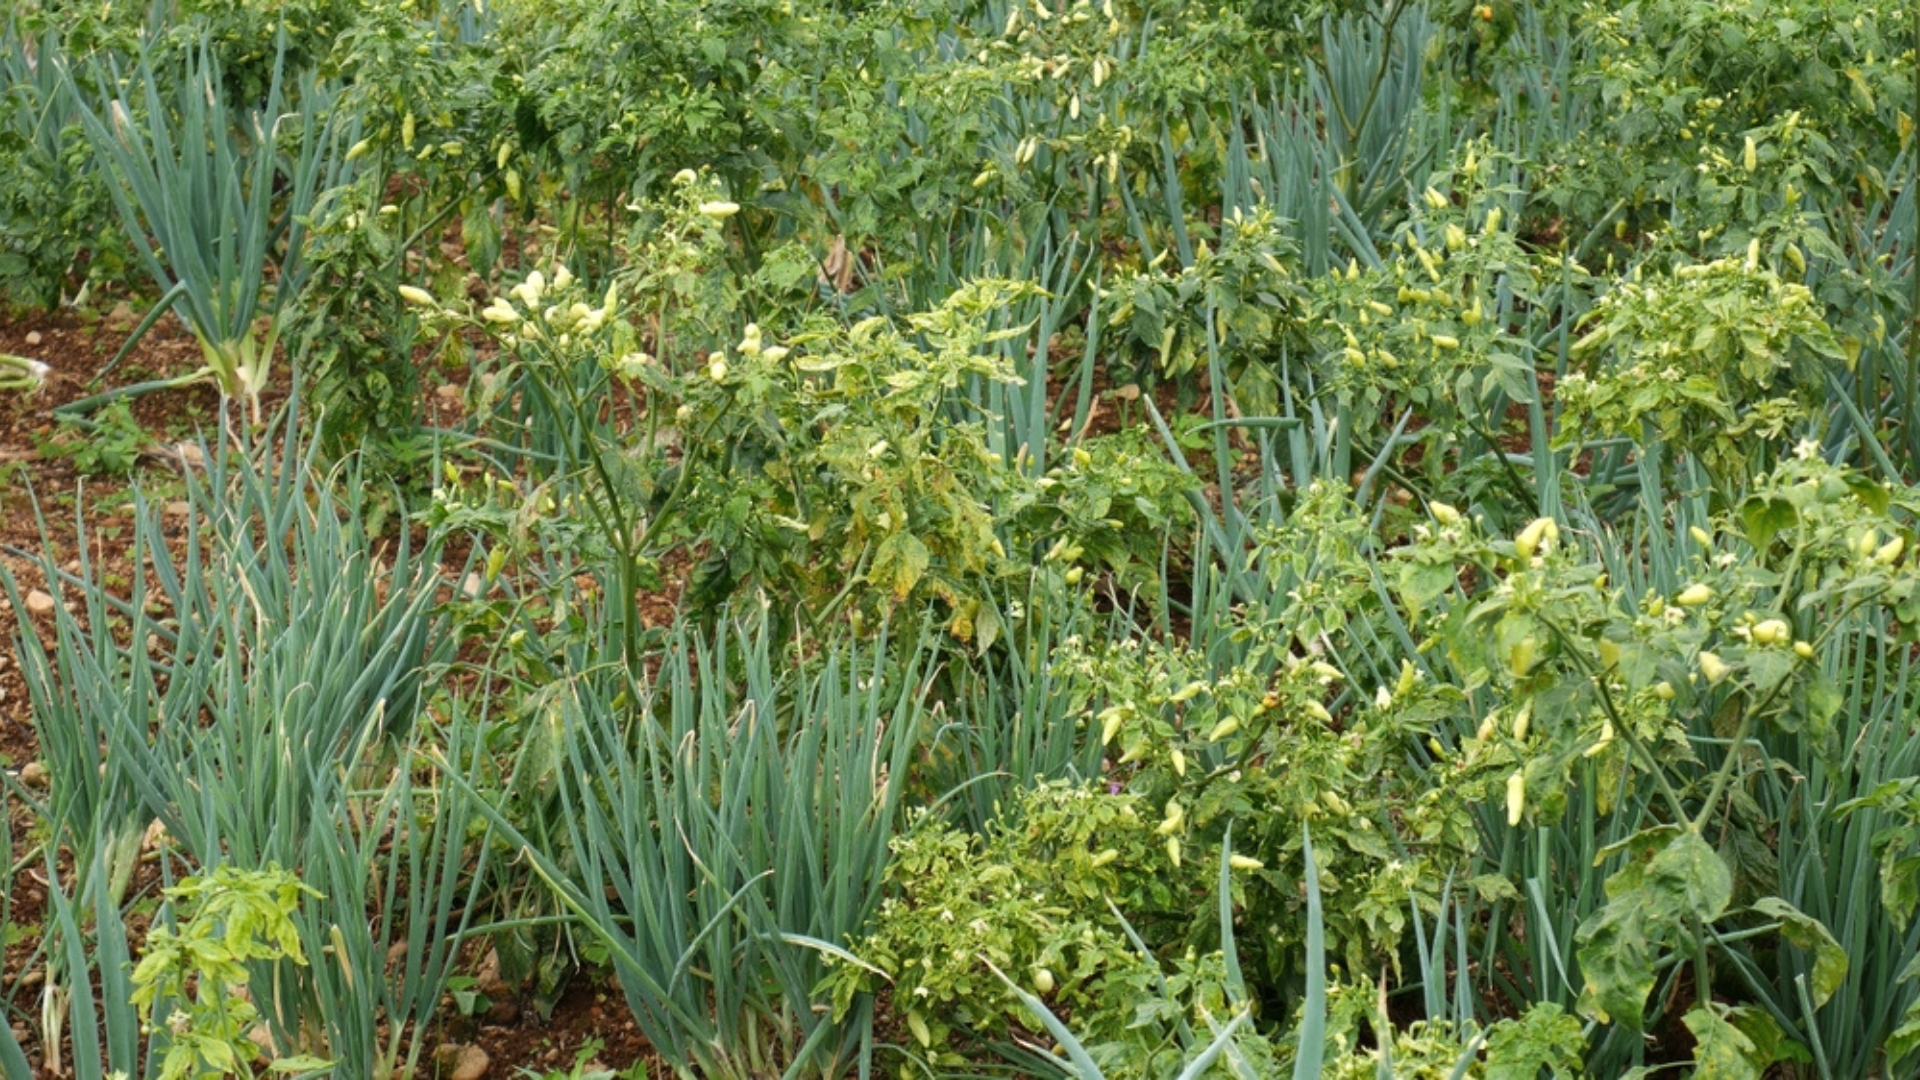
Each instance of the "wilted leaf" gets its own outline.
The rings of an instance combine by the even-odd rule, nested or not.
[[[876,550],[873,565],[873,577],[890,587],[896,600],[904,601],[924,575],[930,564],[930,553],[925,544],[911,534],[903,531],[887,537]]]
[[[1843,983],[1849,967],[1849,960],[1844,950],[1821,921],[1805,914],[1784,899],[1777,897],[1767,897],[1753,905],[1754,910],[1782,923],[1781,933],[1789,942],[1815,955],[1810,991],[1815,1008],[1824,1005]]]
[[[1710,923],[1724,912],[1732,896],[1732,875],[1725,862],[1698,833],[1690,830],[1681,832],[1649,858],[1642,851],[1605,883],[1609,902],[1582,924],[1577,934],[1579,962],[1588,982],[1581,998],[1584,1012],[1638,1030],[1646,1001],[1656,981],[1655,965],[1670,950],[1689,956],[1699,944],[1691,939],[1691,922]]]

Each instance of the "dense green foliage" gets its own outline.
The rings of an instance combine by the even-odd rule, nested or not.
[[[223,1076],[263,1064],[350,1079],[426,1071],[469,957],[491,951],[507,986],[549,1010],[568,979],[612,979],[663,1068],[680,1075],[1475,1076],[1903,1076],[1920,1066],[1920,542],[1920,16],[1877,4],[1076,0],[444,0],[108,4],[28,0],[0,33],[0,291],[20,308],[134,297],[202,342],[206,367],[61,405],[90,472],[132,468],[124,399],[209,379],[228,403],[185,481],[185,518],[135,502],[131,573],[43,561],[60,599],[51,640],[19,639],[48,786],[8,785],[44,843],[26,859],[52,886],[37,953],[47,996],[8,1006],[81,1075]],[[131,888],[143,843],[167,847],[158,898]],[[9,357],[0,392],[29,391],[45,372]],[[0,1023],[0,1065],[27,1066]]]

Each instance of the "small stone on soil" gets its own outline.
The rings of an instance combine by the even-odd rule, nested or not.
[[[476,1046],[453,1044],[444,1044],[435,1051],[436,1061],[451,1080],[480,1080],[487,1075],[491,1062],[488,1053]]]
[[[37,331],[31,331],[26,334],[24,341],[30,347],[37,347],[42,343],[43,339],[42,335]]]
[[[44,591],[36,589],[30,591],[27,596],[25,602],[28,613],[34,616],[45,616],[50,615],[55,611],[56,603],[53,597]]]
[[[470,1047],[457,1059],[451,1080],[478,1080],[487,1075],[490,1065],[489,1054],[477,1047]]]
[[[44,785],[47,779],[47,770],[42,763],[36,761],[25,764],[19,771],[19,778],[22,783],[31,787],[38,787]]]
[[[511,993],[510,989],[501,977],[501,962],[497,950],[489,949],[475,973],[476,986],[479,991],[492,999]]]

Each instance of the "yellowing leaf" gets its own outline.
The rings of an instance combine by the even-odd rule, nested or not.
[[[1813,954],[1814,964],[1809,990],[1815,1009],[1824,1005],[1844,982],[1849,966],[1849,957],[1825,925],[1818,920],[1800,911],[1789,902],[1779,897],[1766,897],[1753,905],[1754,911],[1781,922],[1780,934],[1798,948]]]
[[[872,570],[873,579],[888,586],[897,601],[904,601],[923,577],[930,564],[931,555],[925,544],[908,532],[901,531],[888,536],[876,550]]]

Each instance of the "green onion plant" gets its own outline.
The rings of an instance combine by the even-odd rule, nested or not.
[[[537,739],[549,741],[563,764],[553,774],[559,812],[550,837],[532,838],[495,809],[480,809],[556,894],[583,938],[600,943],[641,1032],[675,1073],[692,1076],[837,1075],[871,1055],[871,1001],[838,1019],[815,1008],[813,994],[828,955],[847,959],[844,946],[877,906],[894,822],[913,753],[927,722],[923,641],[891,657],[891,641],[801,644],[817,655],[794,668],[772,651],[774,633],[761,619],[745,615],[723,623],[708,641],[684,625],[676,629],[653,680],[633,680],[620,664],[585,665],[545,698],[549,712]],[[449,781],[478,791],[481,777],[456,771]]]
[[[299,925],[311,966],[256,971],[255,988],[282,1053],[309,1052],[338,1060],[336,1077],[386,1077],[420,1049],[414,1033],[433,1015],[457,948],[478,867],[469,865],[466,795],[420,784],[423,681],[449,647],[433,605],[440,585],[435,542],[418,551],[405,535],[377,546],[364,527],[358,484],[315,475],[312,452],[287,416],[276,455],[267,462],[202,443],[208,472],[187,477],[184,521],[136,494],[129,555],[138,570],[124,586],[91,560],[69,573],[47,556],[39,569],[76,611],[59,610],[51,653],[29,632],[17,644],[51,785],[35,809],[50,825],[49,860],[65,849],[75,859],[75,903],[118,907],[152,822],[194,868],[286,866],[323,895],[303,905]],[[0,572],[17,605],[18,585]],[[49,956],[79,945],[56,941]]]
[[[113,178],[112,196],[134,250],[162,296],[120,353],[121,358],[160,316],[177,305],[201,346],[206,366],[174,384],[210,376],[226,399],[246,401],[256,425],[281,326],[278,313],[306,279],[303,252],[307,219],[319,192],[339,185],[349,168],[329,112],[334,90],[311,75],[298,76],[297,94],[290,101],[283,29],[266,100],[245,116],[232,116],[221,92],[221,64],[205,40],[174,69],[150,51],[140,55],[125,83],[131,91],[95,101],[82,87],[92,84],[123,85],[116,63],[70,78],[94,152]],[[66,407],[76,412],[105,403],[99,396]]]

